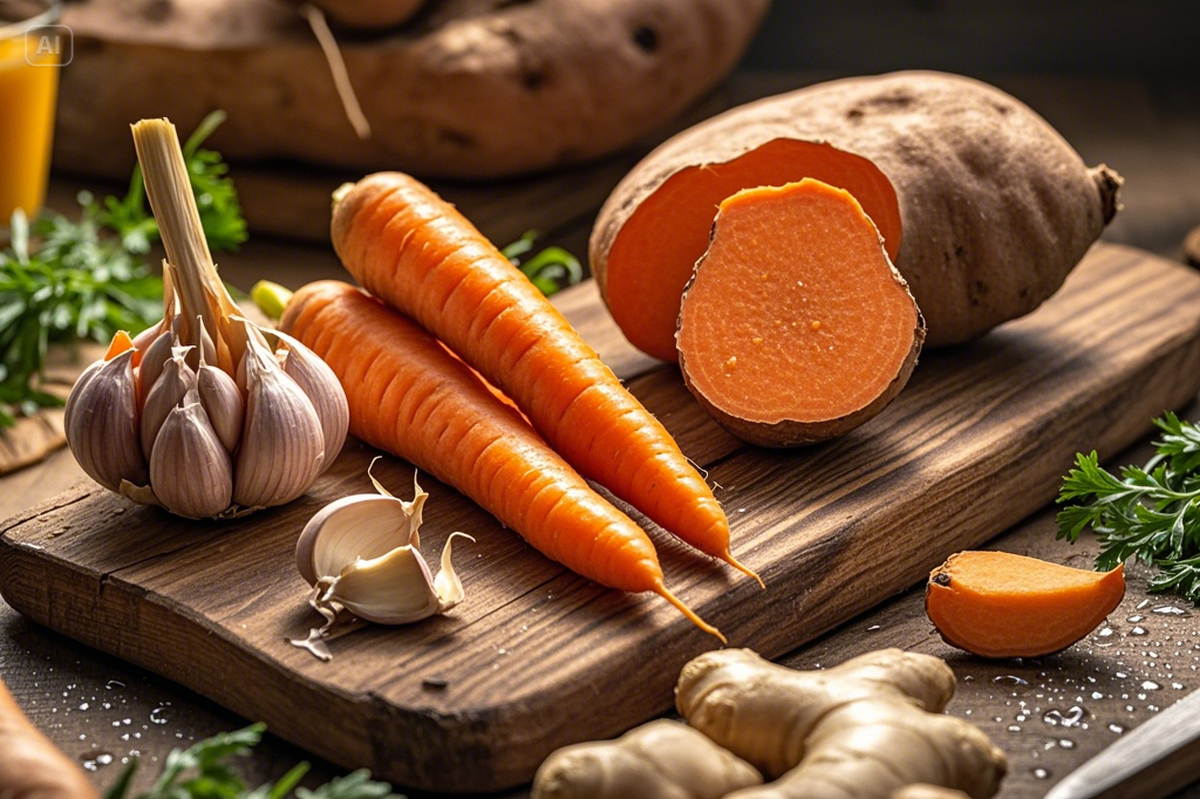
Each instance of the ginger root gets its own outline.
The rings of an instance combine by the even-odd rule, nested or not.
[[[641,726],[613,741],[589,742],[562,748],[551,754],[538,770],[533,783],[532,799],[696,799],[717,799],[741,788],[761,784],[762,777],[757,770],[697,731],[676,721],[660,719]]]
[[[800,672],[770,663],[749,650],[717,650],[698,657],[684,666],[676,690],[677,709],[692,726],[777,781],[733,793],[739,799],[803,797],[807,799],[887,799],[906,786],[924,783],[963,791],[973,799],[985,799],[995,793],[1006,768],[1005,756],[976,727],[958,718],[940,714],[953,693],[954,675],[940,658],[889,649],[866,654],[824,671]]]

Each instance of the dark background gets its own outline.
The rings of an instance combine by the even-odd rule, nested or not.
[[[865,72],[912,68],[929,68],[968,73],[1035,72],[1156,75],[1200,78],[1200,2],[1093,2],[1040,0],[858,0],[854,2],[777,0],[743,63],[743,69],[806,69]]]

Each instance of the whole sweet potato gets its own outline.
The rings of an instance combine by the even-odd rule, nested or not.
[[[63,19],[75,32],[75,62],[62,74],[60,110],[54,147],[57,166],[91,174],[126,176],[132,164],[128,127],[131,119],[167,116],[184,131],[193,128],[211,109],[223,108],[229,116],[210,143],[229,159],[284,158],[357,170],[399,169],[425,177],[494,178],[586,161],[626,145],[679,113],[732,69],[764,15],[769,0],[439,0],[403,25],[381,31],[338,34],[338,45],[352,86],[371,129],[371,137],[361,141],[346,116],[324,55],[308,25],[294,7],[279,0],[199,0],[129,4],[126,0],[82,0],[68,5]]]
[[[663,360],[675,360],[675,332],[680,296],[698,258],[705,252],[717,204],[743,187],[784,184],[810,176],[848,191],[858,199],[884,237],[885,247],[909,285],[928,326],[928,345],[946,345],[973,339],[1000,323],[1032,311],[1055,291],[1115,213],[1121,178],[1105,165],[1089,170],[1068,143],[1035,112],[1003,91],[970,78],[935,72],[905,72],[823,83],[739,107],[684,131],[648,155],[616,188],[600,212],[590,242],[591,263],[607,305],[631,343]]]

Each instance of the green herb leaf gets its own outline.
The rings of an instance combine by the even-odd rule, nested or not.
[[[520,257],[531,252],[539,235],[537,231],[530,230],[525,232],[520,238],[501,249],[501,253],[522,270],[545,296],[551,296],[565,287],[579,283],[583,278],[583,269],[577,258],[565,249],[555,246],[545,248],[523,263]]]
[[[1133,557],[1160,570],[1149,586],[1151,591],[1175,593],[1193,601],[1200,601],[1200,428],[1169,413],[1153,421],[1163,434],[1156,444],[1156,454],[1143,467],[1125,466],[1118,477],[1100,466],[1095,452],[1077,455],[1076,466],[1066,475],[1057,501],[1065,505],[1057,514],[1058,537],[1074,543],[1082,531],[1091,528],[1101,545],[1096,568],[1107,570]]]

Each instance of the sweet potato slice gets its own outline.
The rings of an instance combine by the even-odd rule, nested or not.
[[[926,592],[926,612],[948,644],[985,657],[1034,657],[1061,651],[1085,637],[1121,602],[1125,589],[1122,565],[1107,573],[1082,570],[1010,553],[991,551],[969,551],[955,554],[931,573]]]
[[[840,435],[873,417],[900,391],[912,373],[924,336],[923,322],[904,281],[889,260],[874,224],[853,196],[818,180],[807,179],[780,187],[761,187],[740,191],[720,203],[709,248],[699,261],[683,296],[677,340],[680,365],[687,386],[718,422],[745,441],[766,446],[794,446]]]

